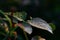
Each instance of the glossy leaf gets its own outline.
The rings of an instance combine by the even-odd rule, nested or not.
[[[52,30],[51,26],[44,20],[40,18],[33,18],[32,20],[28,20],[28,23],[33,26],[37,28],[38,28],[49,31],[51,33],[53,33]]]

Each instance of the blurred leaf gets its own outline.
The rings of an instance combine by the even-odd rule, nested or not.
[[[5,18],[4,12],[1,10],[0,11],[0,17]]]
[[[29,34],[31,34],[33,29],[32,29],[31,25],[30,25],[27,23],[24,22],[22,23],[24,27],[24,31],[28,33]]]
[[[55,24],[51,23],[49,23],[49,24],[54,32],[55,28],[56,30],[56,28]]]
[[[13,32],[17,29],[17,27],[15,28],[12,27],[13,24],[12,24],[12,21],[11,18],[7,15],[6,14],[5,15],[3,11],[2,10],[0,15],[4,15],[2,17],[4,16],[5,18],[0,21],[0,24],[2,23],[3,20],[3,23],[6,23],[8,25],[8,28],[9,28],[9,33],[7,34],[7,33],[4,33],[5,30],[2,27],[5,27],[3,26],[1,27],[1,24],[0,27],[1,27],[0,30],[1,30],[0,32],[1,32],[0,34],[5,34],[6,35],[5,38],[3,40],[6,40],[7,39],[7,37],[12,37],[13,36]],[[26,15],[25,12],[21,12],[21,13],[16,13],[12,16],[19,20],[20,18],[23,19],[23,20],[26,19]],[[23,30],[23,34],[21,34],[25,36],[25,39],[23,38],[23,36],[20,37],[18,37],[19,39],[18,40],[25,40],[26,39],[26,40],[28,40],[28,38],[24,30],[24,28],[23,28],[24,26],[21,26],[22,27],[21,29]],[[21,20],[20,20],[21,21]],[[1,29],[2,29],[2,30]],[[20,35],[20,34],[19,35]]]
[[[21,20],[25,20],[27,16],[27,13],[23,11],[24,12],[17,12],[13,13],[13,18],[21,21]],[[12,13],[10,12],[6,13],[8,12],[6,12],[4,13],[12,17],[10,14]]]
[[[27,34],[26,33],[24,29],[24,26],[22,25],[20,26],[19,26],[23,31],[24,35],[26,39],[27,40],[28,40]]]
[[[10,18],[6,15],[5,16],[7,20],[10,24],[9,26],[12,27],[12,22]]]
[[[6,20],[10,23],[10,27],[12,27],[11,19],[6,15],[4,15],[4,13],[1,9],[0,11],[0,16],[1,14],[3,18],[4,16]]]
[[[0,24],[0,35],[2,33],[6,34],[3,23],[3,20],[0,20],[1,21]]]
[[[22,19],[25,20],[27,15],[27,13],[25,12],[18,12],[14,13],[14,16],[18,16],[17,17]]]

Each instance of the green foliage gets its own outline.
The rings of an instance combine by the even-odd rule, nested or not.
[[[56,30],[56,28],[55,24],[51,23],[49,23],[49,24],[54,32],[55,28]]]
[[[25,20],[27,15],[27,13],[25,12],[18,12],[14,13],[14,16],[18,16],[17,17],[22,19]]]
[[[10,40],[7,38],[14,39],[16,38],[18,40],[26,40],[24,39],[29,40],[26,33],[24,29],[24,25],[28,24],[25,20],[27,15],[26,12],[17,12],[13,13],[13,17],[11,14],[11,12],[7,13],[4,12],[0,10],[0,39],[3,40]],[[55,25],[53,23],[49,23],[49,24],[52,28],[53,32],[56,28]],[[22,21],[21,26],[20,26],[17,25],[19,24],[18,21]],[[19,35],[18,32],[15,30],[18,30],[19,27],[21,28],[19,31],[20,33]],[[32,17],[29,18],[32,20]],[[38,39],[37,36],[36,39]],[[22,33],[21,30],[21,29],[22,29]],[[38,20],[37,19],[37,21],[38,21]],[[40,19],[40,21],[41,21],[41,20]],[[16,21],[17,21],[17,22],[16,23]]]
[[[13,16],[15,16],[24,20],[26,19],[27,13],[23,11],[24,12],[17,12],[13,13]],[[11,13],[12,12],[7,12],[9,13],[5,12],[5,14],[10,15]]]
[[[14,37],[16,38],[16,35],[18,40],[19,40],[23,39],[21,40],[25,40],[23,36],[18,36],[21,35],[25,35],[26,37],[26,33],[24,32],[24,28],[22,26],[21,30],[22,29],[24,34],[17,34],[17,32],[15,31],[18,27],[18,25],[17,25],[13,27],[13,25],[12,21],[13,21],[8,15],[4,14],[4,12],[0,10],[0,15],[3,15],[1,16],[0,17],[0,38],[1,40],[4,39],[2,40],[7,40],[8,39],[9,40],[8,37],[12,37],[10,39]],[[19,17],[23,18],[26,16],[22,17],[24,15],[25,15],[23,11],[22,14],[22,15],[19,13],[14,14],[13,16],[17,16],[18,17],[16,18],[21,18]],[[2,38],[1,37],[1,35],[3,35]],[[10,16],[12,17],[11,14]],[[20,16],[20,15],[21,15],[22,16]],[[18,20],[19,19],[17,19],[17,20]],[[17,22],[17,24],[18,24],[18,23]],[[14,32],[15,32],[15,33],[14,34]],[[26,40],[27,40],[27,39],[26,38]]]

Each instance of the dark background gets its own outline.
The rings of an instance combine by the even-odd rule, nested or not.
[[[56,30],[54,32],[55,37],[56,35],[56,40],[60,40],[60,7],[59,3],[60,1],[58,0],[44,0],[46,1],[42,0],[38,0],[39,3],[36,5],[35,1],[34,3],[35,0],[31,0],[31,1],[28,5],[28,3],[25,5],[24,5],[22,0],[20,3],[18,1],[14,1],[10,0],[12,1],[8,0],[10,1],[4,0],[0,0],[0,10],[2,10],[6,12],[11,11],[10,8],[11,7],[13,6],[17,8],[16,12],[17,11],[24,11],[28,13],[27,19],[29,16],[35,17],[39,17],[47,21],[48,23],[53,22],[56,26]]]

